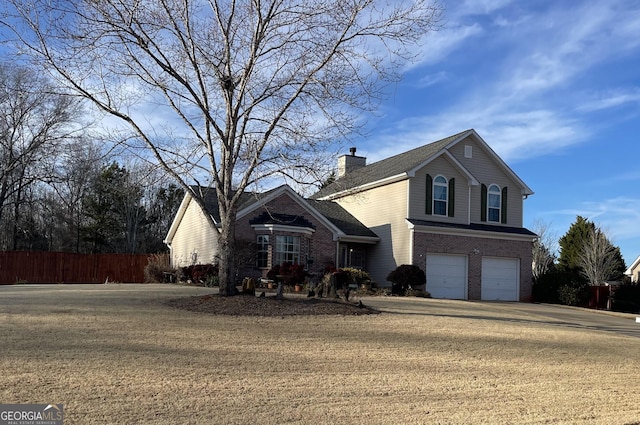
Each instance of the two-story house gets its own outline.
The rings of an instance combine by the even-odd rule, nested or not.
[[[339,175],[337,181],[316,194],[314,199],[335,201],[380,237],[380,242],[367,252],[367,270],[378,282],[399,264],[414,264],[424,267],[427,277],[427,289],[434,297],[464,299],[509,300],[529,300],[531,295],[531,244],[536,235],[523,227],[523,200],[533,192],[486,143],[474,130],[469,130],[369,165],[353,151],[340,159]]]
[[[535,234],[523,227],[523,200],[533,192],[486,143],[474,130],[468,130],[444,139],[368,165],[365,158],[356,156],[356,149],[338,159],[338,178],[309,199],[304,199],[286,185],[264,194],[247,194],[247,201],[238,212],[237,239],[255,243],[255,260],[241,273],[264,275],[271,266],[286,261],[305,264],[309,270],[320,272],[327,264],[365,268],[379,286],[390,285],[384,278],[400,264],[415,264],[424,269],[427,276],[427,290],[436,298],[527,301],[531,299],[531,248]],[[216,252],[210,228],[207,236],[194,231],[207,223],[187,195],[166,239],[172,250],[172,262],[177,266],[192,262],[212,262]],[[216,218],[213,198],[207,212]],[[196,239],[209,245],[196,245]]]

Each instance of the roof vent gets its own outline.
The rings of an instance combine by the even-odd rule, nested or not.
[[[357,150],[356,147],[352,147],[349,149],[351,156],[355,156],[356,150]]]

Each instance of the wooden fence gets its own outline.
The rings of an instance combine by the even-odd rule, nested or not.
[[[132,283],[144,283],[144,269],[148,261],[148,255],[110,254],[80,254],[55,252],[11,251],[9,252],[0,252],[0,284],[27,283],[102,283],[109,282]]]

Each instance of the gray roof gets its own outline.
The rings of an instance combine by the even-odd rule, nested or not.
[[[217,200],[217,196],[216,189],[212,187],[192,186],[191,187],[194,191],[202,195],[207,213],[211,215],[216,222],[220,222],[220,217],[219,206]],[[240,210],[263,198],[271,192],[271,190],[263,193],[253,192],[244,192],[241,196],[238,208]]]
[[[306,201],[346,235],[353,236],[371,237],[376,238],[376,234],[358,220],[341,206],[333,201],[322,201],[309,199]]]
[[[350,236],[377,237],[375,233],[365,226],[352,215],[335,202],[329,201],[320,201],[307,199],[308,204],[328,220],[341,231],[346,235]],[[192,189],[202,194],[205,204],[207,213],[211,214],[216,222],[220,221],[219,207],[217,201],[217,196],[215,188],[211,188],[192,186]],[[268,195],[277,188],[262,193],[252,192],[246,192],[241,196],[239,210],[247,207]],[[276,214],[271,214],[271,218],[276,218],[276,220],[290,221],[292,216],[285,217],[287,211],[283,211]],[[304,227],[314,227],[303,217],[297,217],[296,225]],[[258,222],[266,223],[267,218],[263,215],[258,215],[251,220],[254,224]]]
[[[502,233],[536,237],[536,234],[525,228],[502,226],[486,224],[471,223],[471,224],[448,223],[414,219],[406,219],[412,224],[421,226],[445,228],[471,230]]]
[[[438,153],[444,148],[469,130],[464,131],[440,140],[408,151],[376,162],[350,172],[326,187],[322,189],[312,196],[313,199],[320,199],[331,194],[350,189],[369,183],[371,183],[408,172]]]

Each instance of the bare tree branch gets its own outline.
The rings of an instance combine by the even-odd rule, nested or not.
[[[381,0],[328,0],[305,2],[294,0],[140,0],[132,2],[117,0],[10,0],[4,8],[2,24],[12,30],[21,50],[26,51],[74,94],[86,99],[102,112],[120,121],[132,134],[120,139],[145,144],[148,155],[164,168],[204,208],[204,197],[190,186],[194,179],[203,179],[217,191],[221,223],[210,223],[219,232],[222,293],[233,287],[232,265],[235,215],[240,197],[247,187],[278,176],[309,184],[316,172],[300,173],[311,164],[321,164],[334,144],[362,128],[361,113],[373,110],[377,102],[384,94],[385,83],[399,79],[398,64],[414,57],[412,49],[427,33],[438,28],[442,8],[428,0],[385,1]],[[159,125],[149,125],[149,115],[159,116],[165,133],[157,132]],[[181,133],[190,153],[186,155],[173,135]],[[206,170],[206,175],[192,175],[197,169]]]

